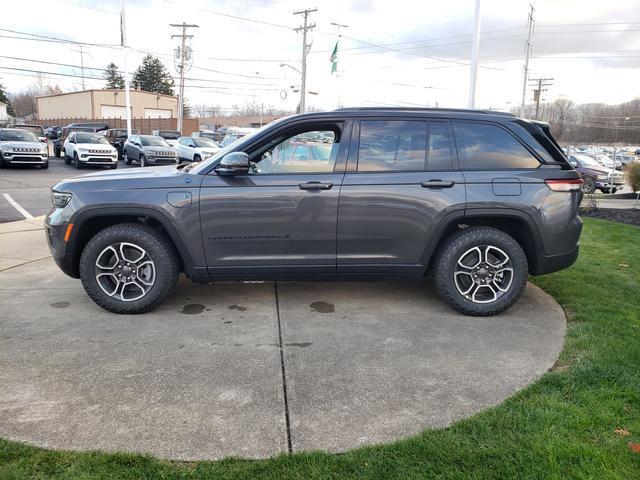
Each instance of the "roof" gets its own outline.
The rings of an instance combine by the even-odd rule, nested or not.
[[[399,112],[403,113],[408,112],[446,113],[475,114],[502,115],[502,116],[517,117],[513,114],[508,112],[503,112],[491,110],[471,109],[443,108],[415,107],[348,107],[336,109],[335,111],[354,112],[352,111],[367,112]]]
[[[36,99],[43,98],[57,97],[58,96],[73,95],[90,92],[106,92],[123,93],[126,91],[123,89],[88,89],[71,92],[67,92],[58,94],[37,96]],[[143,90],[135,89],[130,89],[130,94],[140,93],[153,95],[176,99],[176,101],[178,97],[174,95],[167,95]]]

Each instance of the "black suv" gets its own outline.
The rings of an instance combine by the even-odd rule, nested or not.
[[[455,309],[470,315],[493,315],[510,307],[523,294],[528,274],[538,275],[566,268],[576,260],[582,223],[578,215],[582,181],[550,134],[548,125],[496,112],[445,109],[355,108],[321,113],[302,114],[278,120],[224,148],[209,159],[197,164],[97,173],[60,182],[52,188],[53,208],[46,219],[47,238],[55,261],[66,274],[81,279],[86,292],[98,305],[117,313],[142,313],[155,307],[172,291],[180,272],[200,283],[214,280],[419,278],[431,273],[440,296]]]

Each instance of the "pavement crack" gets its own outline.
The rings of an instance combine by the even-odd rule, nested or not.
[[[283,393],[284,400],[285,418],[286,431],[288,452],[289,454],[293,453],[291,437],[290,417],[288,401],[288,396],[286,378],[286,374],[284,354],[284,349],[282,337],[282,331],[277,284],[274,280],[274,286],[276,310],[278,327],[278,343],[280,355],[281,370]]]
[[[51,255],[44,257],[24,262],[17,265],[11,266],[0,270],[0,273],[16,268],[32,263],[50,258],[51,258]]]

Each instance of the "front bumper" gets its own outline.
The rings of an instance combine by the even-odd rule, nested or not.
[[[62,271],[67,275],[73,278],[80,278],[74,267],[74,256],[69,241],[65,241],[65,236],[69,223],[67,222],[56,224],[53,218],[60,209],[54,208],[47,216],[44,223],[47,243],[52,256],[55,262]]]
[[[5,164],[24,164],[43,165],[48,163],[48,154],[29,154],[27,155],[19,153],[11,153],[7,152],[2,154],[2,159]]]
[[[118,160],[117,154],[115,157],[110,155],[85,154],[84,154],[79,155],[79,160],[82,164],[91,165],[109,165],[116,164]]]
[[[168,157],[161,156],[157,156],[159,157],[147,157],[147,163],[151,165],[173,165],[178,164],[178,159],[179,158],[175,157],[166,156]]]
[[[596,180],[596,187],[599,188],[608,188],[612,185],[610,181],[602,180]],[[616,188],[623,188],[625,184],[624,180],[620,181],[621,180],[614,180],[613,183],[613,187]]]

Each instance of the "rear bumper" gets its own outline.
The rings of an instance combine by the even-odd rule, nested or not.
[[[569,252],[557,255],[538,255],[536,258],[536,265],[530,269],[530,275],[541,275],[559,271],[569,267],[576,261],[579,253],[579,245],[576,245],[575,249]]]

